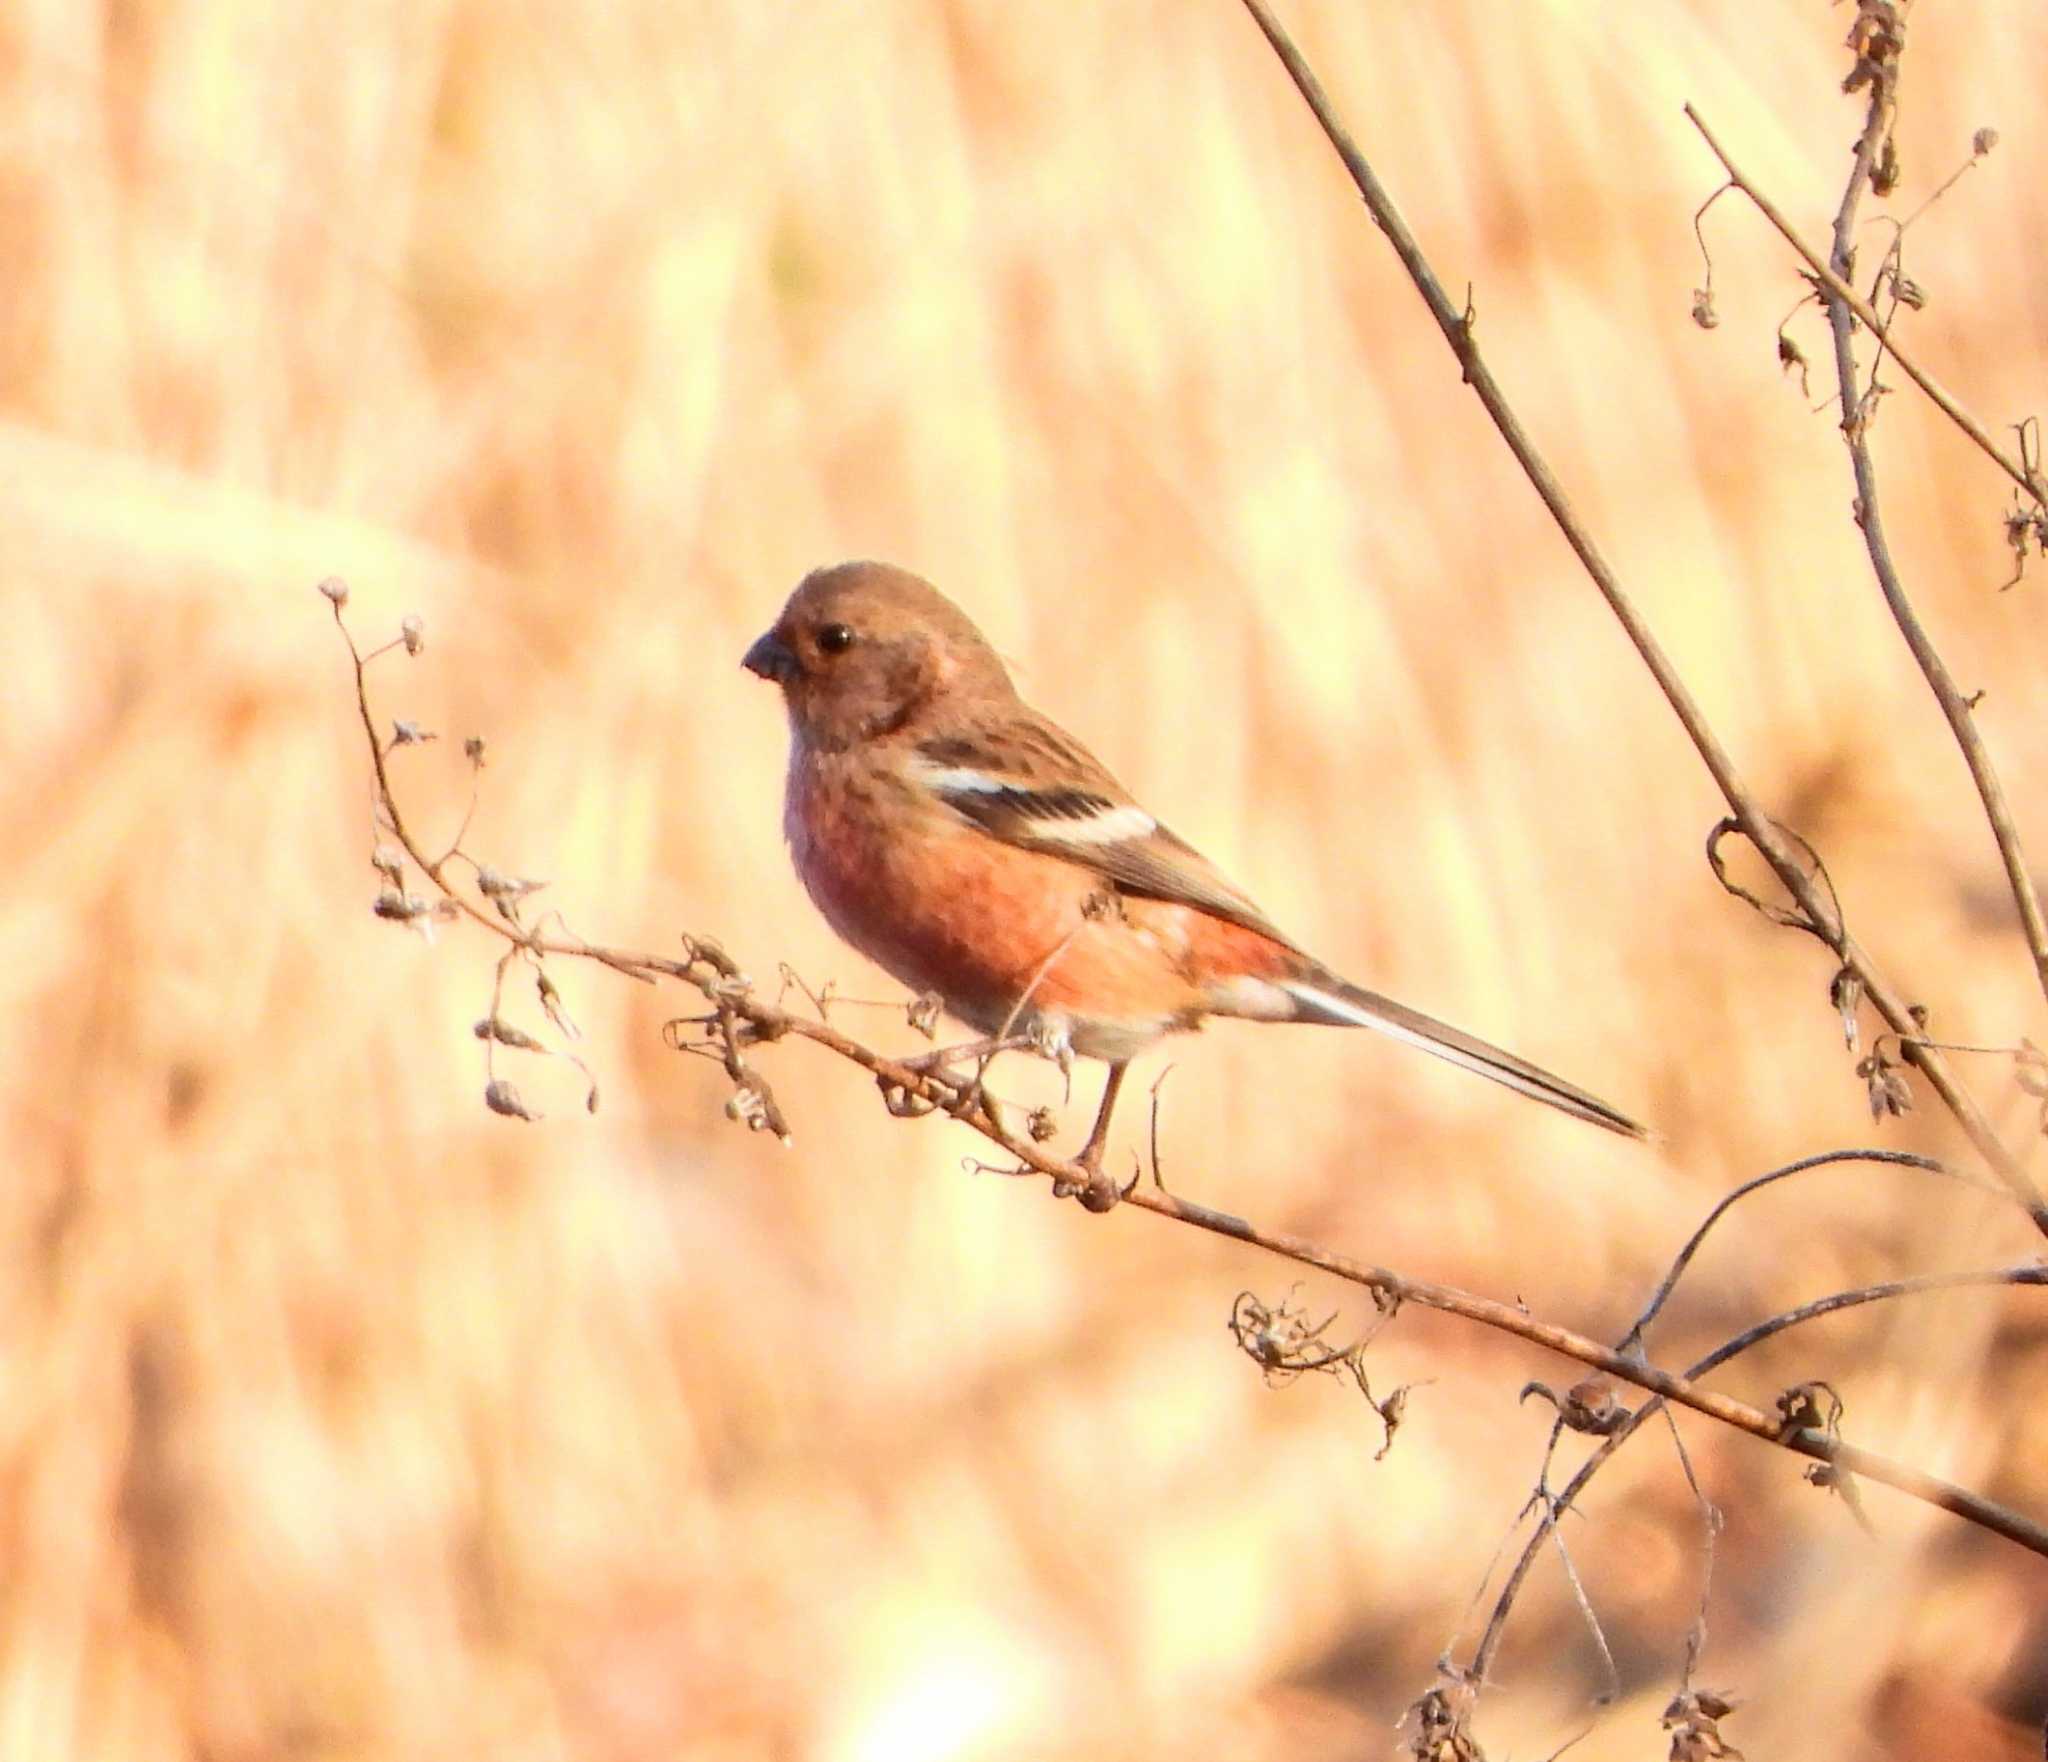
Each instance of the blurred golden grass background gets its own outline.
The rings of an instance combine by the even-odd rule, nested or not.
[[[1516,1047],[1658,1123],[1659,1148],[1621,1146],[1378,1041],[1227,1028],[1175,1046],[1161,1129],[1168,1176],[1190,1196],[1612,1335],[1713,1196],[1775,1161],[1869,1140],[1960,1151],[1939,1118],[1873,1131],[1827,1004],[1824,957],[1725,900],[1698,857],[1718,800],[1490,430],[1268,52],[1233,4],[408,6],[24,0],[0,15],[0,578],[10,650],[0,720],[10,851],[0,903],[10,1177],[0,1201],[0,1756],[30,1758],[1339,1756],[1384,1753],[1528,1488],[1545,1426],[1513,1391],[1561,1368],[1430,1317],[1402,1317],[1373,1353],[1375,1383],[1425,1382],[1386,1461],[1369,1411],[1334,1383],[1269,1393],[1223,1332],[1235,1291],[1286,1292],[1288,1269],[1132,1214],[1095,1221],[1028,1184],[962,1175],[960,1130],[886,1121],[858,1075],[793,1046],[767,1060],[798,1129],[791,1152],[727,1125],[716,1073],[660,1049],[671,998],[564,972],[607,1103],[588,1121],[567,1068],[518,1073],[547,1122],[519,1128],[480,1106],[488,950],[465,932],[429,945],[371,920],[367,767],[318,578],[345,575],[366,639],[422,613],[428,653],[377,671],[378,708],[445,731],[400,770],[425,825],[460,814],[459,735],[491,741],[474,851],[532,874],[584,933],[659,949],[685,928],[863,996],[890,993],[816,921],[779,849],[780,712],[736,658],[804,568],[853,554],[901,560],[948,587],[1016,661],[1026,688],[1335,966]],[[1848,163],[1842,8],[1651,0],[1626,8],[1440,2],[1288,11],[1451,287],[1473,284],[1482,344],[1755,784],[1828,853],[1853,925],[1957,1039],[2038,1037],[2039,1006],[1957,758],[1867,578],[1833,421],[1780,377],[1771,337],[1800,285],[1736,200],[1709,214],[1721,328],[1688,322],[1710,160],[1678,113],[1687,98],[1817,238]],[[1750,1697],[1727,1731],[1751,1755],[1994,1754],[2045,1711],[2037,1562],[1876,1490],[1870,1539],[1780,1457],[1681,1422],[1725,1512],[1702,1680]],[[1914,346],[1995,427],[2042,406],[2046,15],[2030,0],[1916,14],[1900,126],[1907,212],[1994,126],[2003,144],[1910,234]],[[2041,1512],[2040,1329],[2022,1295],[1861,1311],[1724,1374],[1749,1399],[1818,1373],[1845,1389],[1853,1436]],[[1895,545],[2033,829],[2043,822],[2041,587],[2001,595],[2000,481],[1904,391],[1876,436]],[[1725,1226],[1653,1346],[1673,1363],[1771,1308],[1889,1273],[2025,1258],[2036,1243],[1993,1203],[1853,1167],[1775,1189]],[[1577,1756],[1654,1754],[1704,1565],[1698,1518],[1666,1438],[1634,1445],[1569,1534],[1625,1685]],[[1545,1754],[1588,1721],[1604,1672],[1553,1562],[1525,1600],[1480,1727],[1495,1754]],[[1989,1066],[1978,1088],[2019,1142],[2031,1107]]]

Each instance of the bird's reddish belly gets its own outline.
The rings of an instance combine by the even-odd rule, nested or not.
[[[1119,1024],[1145,1038],[1164,1031],[1199,1004],[1187,967],[1186,908],[1114,898],[1098,878],[1072,863],[999,843],[908,798],[888,799],[889,783],[792,773],[787,829],[797,869],[820,911],[842,937],[914,991],[938,993],[956,1016],[985,1032],[1027,1028],[1041,1015],[1070,1019],[1079,1045],[1089,1024]]]

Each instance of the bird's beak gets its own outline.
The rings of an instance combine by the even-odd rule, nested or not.
[[[744,655],[743,665],[746,669],[779,685],[787,684],[798,672],[797,655],[771,630],[756,640]]]

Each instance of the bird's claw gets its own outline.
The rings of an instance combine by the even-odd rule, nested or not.
[[[1081,1173],[1081,1179],[1066,1175],[1053,1177],[1052,1190],[1054,1198],[1075,1198],[1090,1212],[1100,1214],[1110,1211],[1127,1198],[1137,1183],[1136,1172],[1129,1184],[1121,1185],[1100,1166],[1100,1157],[1098,1151],[1093,1157],[1085,1154],[1071,1165]]]

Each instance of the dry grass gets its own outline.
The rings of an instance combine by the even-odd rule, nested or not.
[[[1334,965],[1495,1036],[1657,1120],[1669,1142],[1643,1153],[1351,1036],[1221,1030],[1177,1048],[1165,1147],[1188,1193],[1612,1333],[1708,1198],[1771,1161],[1871,1136],[1811,951],[1725,902],[1699,862],[1710,788],[1479,416],[1252,28],[1231,4],[350,8],[45,0],[0,17],[0,596],[4,596],[6,1182],[0,1208],[0,1756],[876,1758],[1374,1754],[1446,1639],[1534,1464],[1542,1423],[1511,1391],[1549,1368],[1443,1323],[1403,1319],[1378,1350],[1389,1380],[1434,1376],[1386,1463],[1368,1413],[1330,1384],[1267,1394],[1222,1331],[1231,1292],[1288,1278],[1221,1245],[958,1173],[959,1132],[887,1123],[855,1074],[789,1054],[794,1153],[727,1127],[710,1074],[658,1050],[661,1001],[590,975],[574,998],[609,1096],[595,1124],[542,1075],[538,1130],[490,1119],[477,1102],[485,965],[466,937],[429,948],[368,918],[366,779],[316,578],[347,575],[363,625],[425,613],[428,657],[382,676],[390,710],[493,742],[478,850],[553,880],[581,928],[654,947],[682,926],[878,993],[801,900],[778,845],[779,712],[736,657],[807,565],[884,554],[948,585],[1020,663],[1028,688]],[[1751,217],[1715,210],[1720,331],[1686,321],[1709,161],[1677,113],[1689,97],[1815,232],[1847,160],[1838,8],[1504,6],[1317,9],[1304,39],[1451,279],[1473,281],[1489,351],[1766,798],[1830,852],[1853,923],[1957,1037],[2011,1039],[2039,1013],[1959,765],[1867,581],[1834,430],[1778,380],[1770,333],[1797,289]],[[1915,1753],[2043,1701],[2034,1563],[1878,1493],[1874,1543],[1764,1451],[1688,1429],[1729,1521],[1706,1678],[1754,1698],[1729,1731],[1753,1755]],[[1908,205],[1994,124],[2005,142],[1914,236],[1927,357],[1994,424],[2042,407],[2046,16],[2032,0],[1921,15],[1905,78]],[[2018,1297],[1866,1314],[1729,1379],[1751,1397],[1815,1372],[1845,1384],[1856,1436],[2041,1510],[2040,1361]],[[1878,431],[1897,547],[2035,830],[2048,779],[2038,587],[1999,597],[1998,484],[1904,395]],[[1705,1260],[1675,1340],[1864,1276],[2026,1253],[2008,1218],[1880,1171],[1847,1169],[1762,1199]],[[1628,1701],[1575,1756],[1650,1754],[1699,1575],[1696,1522],[1665,1447],[1645,1442],[1572,1537],[1625,1669]],[[1554,1579],[1526,1610],[1484,1728],[1499,1753],[1541,1754],[1583,1719],[1597,1664]],[[458,811],[456,765],[408,760],[422,813]],[[1921,1117],[1886,1141],[1954,1148]]]

